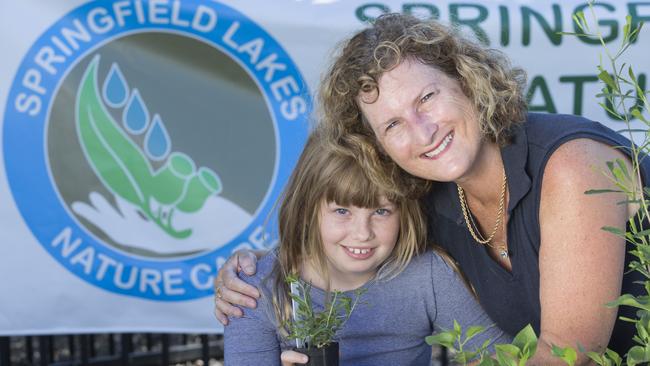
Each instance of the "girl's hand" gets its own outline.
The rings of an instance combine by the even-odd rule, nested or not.
[[[250,308],[256,308],[256,300],[260,296],[259,292],[255,287],[248,284],[238,278],[238,273],[243,270],[245,274],[250,275],[255,274],[257,257],[255,252],[246,250],[242,250],[235,253],[226,261],[219,271],[217,276],[214,281],[215,297],[215,315],[220,322],[224,325],[228,325],[228,316],[241,317],[243,314],[242,310],[233,305],[239,305]]]
[[[298,352],[290,350],[286,350],[281,353],[282,366],[292,366],[295,364],[304,364],[308,362],[308,356]]]

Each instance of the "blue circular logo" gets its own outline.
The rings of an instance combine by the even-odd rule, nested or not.
[[[274,38],[240,12],[217,2],[190,1],[165,3],[144,1],[126,2],[95,1],[76,8],[52,26],[36,41],[24,58],[12,85],[4,118],[4,157],[10,188],[23,219],[41,245],[68,270],[88,282],[111,292],[161,301],[180,301],[212,295],[212,280],[219,267],[236,248],[268,248],[275,241],[268,229],[274,223],[272,209],[295,163],[308,132],[307,117],[311,103],[306,84],[288,54]]]

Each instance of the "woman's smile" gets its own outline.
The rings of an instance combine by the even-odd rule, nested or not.
[[[428,152],[423,154],[425,158],[434,159],[438,159],[442,154],[448,150],[448,147],[450,147],[453,140],[454,135],[453,131],[446,135],[443,139],[435,148]]]

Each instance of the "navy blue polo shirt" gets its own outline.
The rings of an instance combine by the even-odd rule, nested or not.
[[[552,152],[564,142],[579,138],[588,138],[614,146],[630,146],[629,140],[599,123],[575,116],[529,113],[527,121],[515,127],[511,143],[501,149],[502,157],[509,186],[508,221],[508,243],[512,272],[508,272],[493,260],[488,254],[485,247],[477,243],[470,235],[463,217],[455,183],[435,183],[424,201],[429,219],[429,233],[431,241],[441,246],[451,254],[476,290],[481,304],[498,326],[509,334],[514,335],[528,324],[532,325],[538,335],[540,331],[539,268],[540,231],[539,222],[539,208],[543,170]],[[618,319],[609,346],[613,350],[626,352],[633,344],[634,326]],[[632,282],[643,280],[642,276],[635,271],[625,275],[623,281],[623,293],[641,294],[643,287]],[[650,159],[643,162],[642,173],[644,183],[650,182],[648,178]],[[635,311],[629,307],[619,307],[619,315],[634,317]],[[626,258],[626,268],[632,257],[628,254]],[[485,182],[499,186],[502,182]],[[593,235],[602,235],[598,231]]]

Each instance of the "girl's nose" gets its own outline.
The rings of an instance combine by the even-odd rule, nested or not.
[[[372,228],[371,221],[370,217],[359,217],[354,223],[354,229],[353,235],[354,239],[360,242],[365,242],[370,240],[374,238],[374,232]]]

